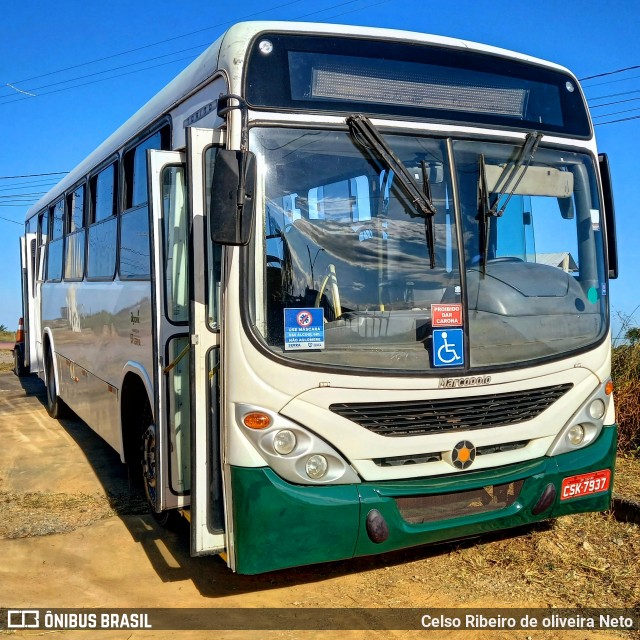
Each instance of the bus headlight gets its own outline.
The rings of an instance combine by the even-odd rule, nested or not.
[[[599,435],[603,427],[603,421],[606,414],[610,399],[610,391],[607,395],[607,385],[599,385],[597,389],[564,426],[547,452],[547,456],[554,456],[585,447],[595,440]]]
[[[236,404],[236,421],[245,437],[249,440],[268,466],[283,479],[296,484],[351,484],[360,482],[359,476],[344,457],[331,445],[307,428],[275,412],[252,405],[244,404]]]
[[[585,435],[585,428],[581,425],[573,425],[567,432],[567,438],[570,443],[575,446],[579,445],[583,442]]]
[[[598,420],[602,419],[606,411],[606,407],[604,401],[599,398],[594,399],[589,406],[589,414],[594,420]]]
[[[326,458],[318,453],[308,458],[305,465],[305,471],[309,477],[315,480],[321,479],[326,473],[328,468],[328,464]]]
[[[290,429],[286,429],[277,432],[274,437],[273,446],[276,452],[282,455],[287,455],[293,451],[297,442],[294,434]]]

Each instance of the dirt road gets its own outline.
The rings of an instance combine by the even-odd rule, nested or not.
[[[194,559],[189,556],[187,528],[172,533],[158,528],[137,499],[130,498],[126,469],[113,451],[78,419],[50,420],[44,407],[44,387],[36,378],[19,378],[0,372],[0,583],[0,607],[180,607],[217,608],[305,608],[416,607],[422,609],[444,607],[627,606],[638,603],[637,593],[624,575],[615,589],[598,567],[598,558],[587,562],[597,570],[580,572],[584,554],[597,543],[604,548],[604,540],[588,542],[578,520],[565,519],[565,523],[461,545],[418,549],[372,558],[321,565],[251,577],[233,575],[218,557]],[[67,631],[56,634],[61,638],[94,638],[135,640],[141,638],[418,638],[422,631],[266,631],[170,632],[121,630],[93,632]],[[583,631],[502,631],[432,632],[430,638],[498,639],[515,638],[549,639],[558,637],[590,640],[619,637],[613,632]],[[614,522],[602,535],[611,539],[611,558],[617,549],[637,563],[640,540],[637,526]],[[564,556],[552,545],[575,544],[575,565],[563,566]],[[576,588],[571,594],[555,588],[569,570],[574,572]],[[534,557],[545,554],[549,561],[537,567]],[[603,581],[603,591],[593,592],[592,582]]]

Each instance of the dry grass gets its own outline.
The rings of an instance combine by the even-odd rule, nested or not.
[[[616,462],[616,466],[614,486],[614,492],[622,497],[636,501],[640,501],[640,458],[635,457],[628,455],[619,455]]]
[[[126,495],[95,495],[40,492],[15,493],[9,492],[0,492],[0,538],[20,538],[65,533],[115,515],[124,515],[149,512],[142,497]]]
[[[10,350],[6,350],[2,349],[0,352],[0,373],[12,371],[14,366],[13,361],[13,354]]]
[[[456,569],[448,574],[458,586],[458,598],[467,594],[472,598],[482,593],[499,602],[532,601],[546,606],[583,607],[591,606],[616,608],[637,606],[640,601],[640,583],[638,579],[640,548],[640,528],[636,525],[618,522],[609,514],[589,513],[560,518],[549,525],[534,528],[528,533],[514,538],[498,540],[475,546],[456,550],[450,554]]]
[[[612,375],[616,388],[615,392],[616,412],[619,428],[619,451],[640,454],[640,343],[622,345],[613,349],[612,364]]]

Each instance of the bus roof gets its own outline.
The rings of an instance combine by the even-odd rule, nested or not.
[[[237,23],[231,27],[100,145],[55,186],[28,210],[26,218],[30,218],[71,188],[98,165],[106,160],[159,118],[200,88],[220,69],[226,70],[229,76],[231,92],[236,93],[241,89],[233,84],[241,78],[242,65],[238,65],[238,50],[245,52],[254,36],[264,31],[335,35],[384,39],[429,44],[460,49],[468,49],[496,56],[520,60],[532,64],[556,69],[575,78],[571,72],[562,66],[540,59],[504,49],[460,39],[401,30],[332,24],[279,21],[253,21]]]

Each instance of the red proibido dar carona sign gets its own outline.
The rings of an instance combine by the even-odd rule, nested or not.
[[[462,304],[458,303],[454,303],[450,304],[431,304],[432,327],[453,327],[462,326]]]

